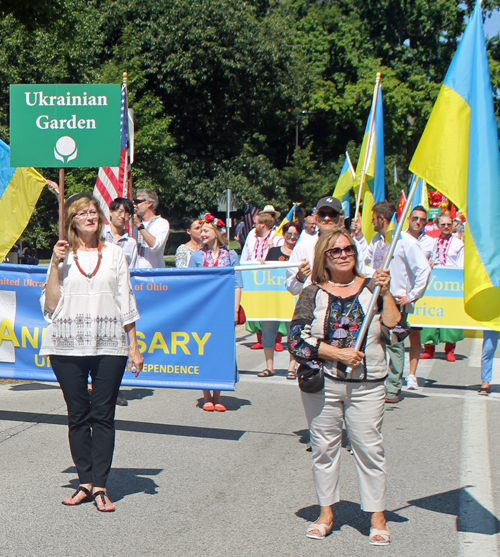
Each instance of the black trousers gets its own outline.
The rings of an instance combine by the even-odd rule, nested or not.
[[[68,410],[69,438],[71,452],[81,484],[92,484],[96,487],[105,487],[111,466],[114,448],[115,434],[114,418],[116,401],[127,360],[127,356],[95,356],[77,357],[52,355],[50,358],[53,371],[62,389]],[[88,393],[88,380],[89,372],[92,378],[92,392]]]

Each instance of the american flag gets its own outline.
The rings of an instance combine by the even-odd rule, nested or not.
[[[254,217],[258,214],[259,210],[245,200],[244,205],[244,226],[241,233],[240,244],[243,245],[249,232],[253,229],[253,225]]]
[[[126,85],[123,83],[121,91],[121,113],[120,136],[120,167],[101,167],[99,170],[93,194],[99,201],[101,209],[106,217],[106,221],[109,222],[109,205],[115,198],[120,197],[130,198],[129,185],[130,170],[129,155],[129,137],[128,114],[127,91]]]

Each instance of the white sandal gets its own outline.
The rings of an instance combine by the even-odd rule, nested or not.
[[[390,544],[390,533],[388,529],[382,530],[377,529],[373,528],[370,528],[369,543],[372,545],[385,546]],[[378,536],[382,538],[382,540],[375,540],[373,537]]]
[[[333,520],[330,524],[318,523],[313,523],[309,525],[307,529],[306,536],[312,539],[325,539],[326,536],[330,534],[333,528]],[[320,534],[313,534],[312,532],[316,530],[320,532]]]

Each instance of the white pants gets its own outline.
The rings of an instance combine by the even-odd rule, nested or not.
[[[313,462],[313,476],[320,506],[330,506],[340,500],[339,485],[340,454],[342,437],[342,426],[345,421],[357,468],[362,510],[369,512],[385,511],[386,472],[385,467],[385,455],[383,445],[382,426],[386,391],[383,383],[342,383],[325,378],[325,390],[315,394],[301,393],[306,416],[309,424]]]

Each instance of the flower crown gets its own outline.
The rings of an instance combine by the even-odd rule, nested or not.
[[[224,227],[224,223],[222,220],[215,217],[209,213],[205,213],[205,214],[199,216],[200,225],[201,224],[210,224],[216,228],[220,228]]]

